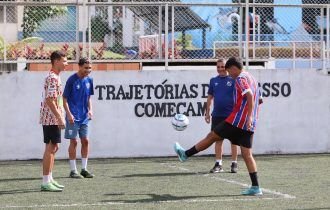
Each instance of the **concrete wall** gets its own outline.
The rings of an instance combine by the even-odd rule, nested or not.
[[[199,71],[120,71],[94,72],[90,75],[94,78],[95,94],[93,98],[94,108],[94,117],[91,128],[91,157],[122,157],[145,156],[161,156],[174,155],[172,148],[173,142],[178,141],[186,148],[190,147],[206,135],[211,126],[204,122],[202,107],[206,99],[207,84],[210,78],[216,74],[215,69]],[[317,153],[330,151],[330,87],[329,83],[330,77],[313,70],[251,70],[252,74],[259,80],[264,96],[264,103],[261,107],[260,118],[254,140],[254,152],[259,154],[274,153]],[[0,160],[41,158],[44,148],[41,125],[38,124],[42,85],[47,72],[17,72],[0,75]],[[176,131],[171,127],[170,118],[177,110],[188,113],[190,124],[186,131],[180,132]],[[63,138],[57,158],[67,158],[68,140]],[[63,72],[62,77],[63,84],[72,72]],[[225,141],[225,154],[230,151],[228,141]],[[213,154],[213,147],[200,154]]]

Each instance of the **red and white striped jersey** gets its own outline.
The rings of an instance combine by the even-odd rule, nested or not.
[[[247,99],[244,95],[248,92],[252,92],[254,103],[252,114],[252,127],[249,131],[255,132],[256,124],[258,117],[259,105],[259,101],[260,93],[258,84],[254,77],[249,73],[245,71],[242,71],[239,76],[235,79],[234,102],[234,107],[232,113],[227,117],[226,121],[234,126],[235,126],[244,130],[248,130],[246,124],[248,113]]]

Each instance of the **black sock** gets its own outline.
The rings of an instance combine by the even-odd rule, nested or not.
[[[252,184],[252,186],[259,186],[257,174],[257,172],[252,172],[254,173],[249,173]]]
[[[187,156],[188,157],[193,156],[193,155],[198,153],[198,152],[195,147],[194,145],[193,147],[188,150],[185,151],[185,153]]]

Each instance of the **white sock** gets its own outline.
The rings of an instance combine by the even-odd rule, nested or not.
[[[82,169],[87,170],[87,164],[88,158],[82,158]]]
[[[217,163],[220,165],[222,165],[222,159],[217,159],[216,162]]]
[[[233,163],[237,163],[237,160],[233,161],[231,162]]]
[[[50,171],[49,177],[50,181],[53,181],[52,171],[51,173]]]
[[[43,175],[43,182],[41,183],[46,184],[50,182],[50,175]]]
[[[70,167],[71,171],[77,171],[76,162],[75,158],[74,160],[70,160],[69,163],[70,161]]]

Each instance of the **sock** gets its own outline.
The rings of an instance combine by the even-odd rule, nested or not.
[[[82,169],[87,170],[87,161],[88,159],[86,158],[82,158]]]
[[[222,159],[217,159],[216,161],[216,165],[222,165]]]
[[[237,163],[237,160],[234,161],[233,159],[232,163]]]
[[[69,163],[70,161],[70,167],[71,171],[77,171],[76,162],[75,158],[74,160],[70,160]]]
[[[257,172],[252,172],[254,173],[249,173],[252,184],[252,186],[259,186],[257,174]]]
[[[41,183],[46,184],[50,182],[50,176],[48,175],[43,175],[43,182]]]
[[[193,155],[198,153],[197,148],[196,150],[195,146],[194,146],[188,150],[185,151],[185,153],[187,156],[188,157],[193,156]]]
[[[52,171],[51,173],[50,171],[49,176],[50,181],[53,181]]]

